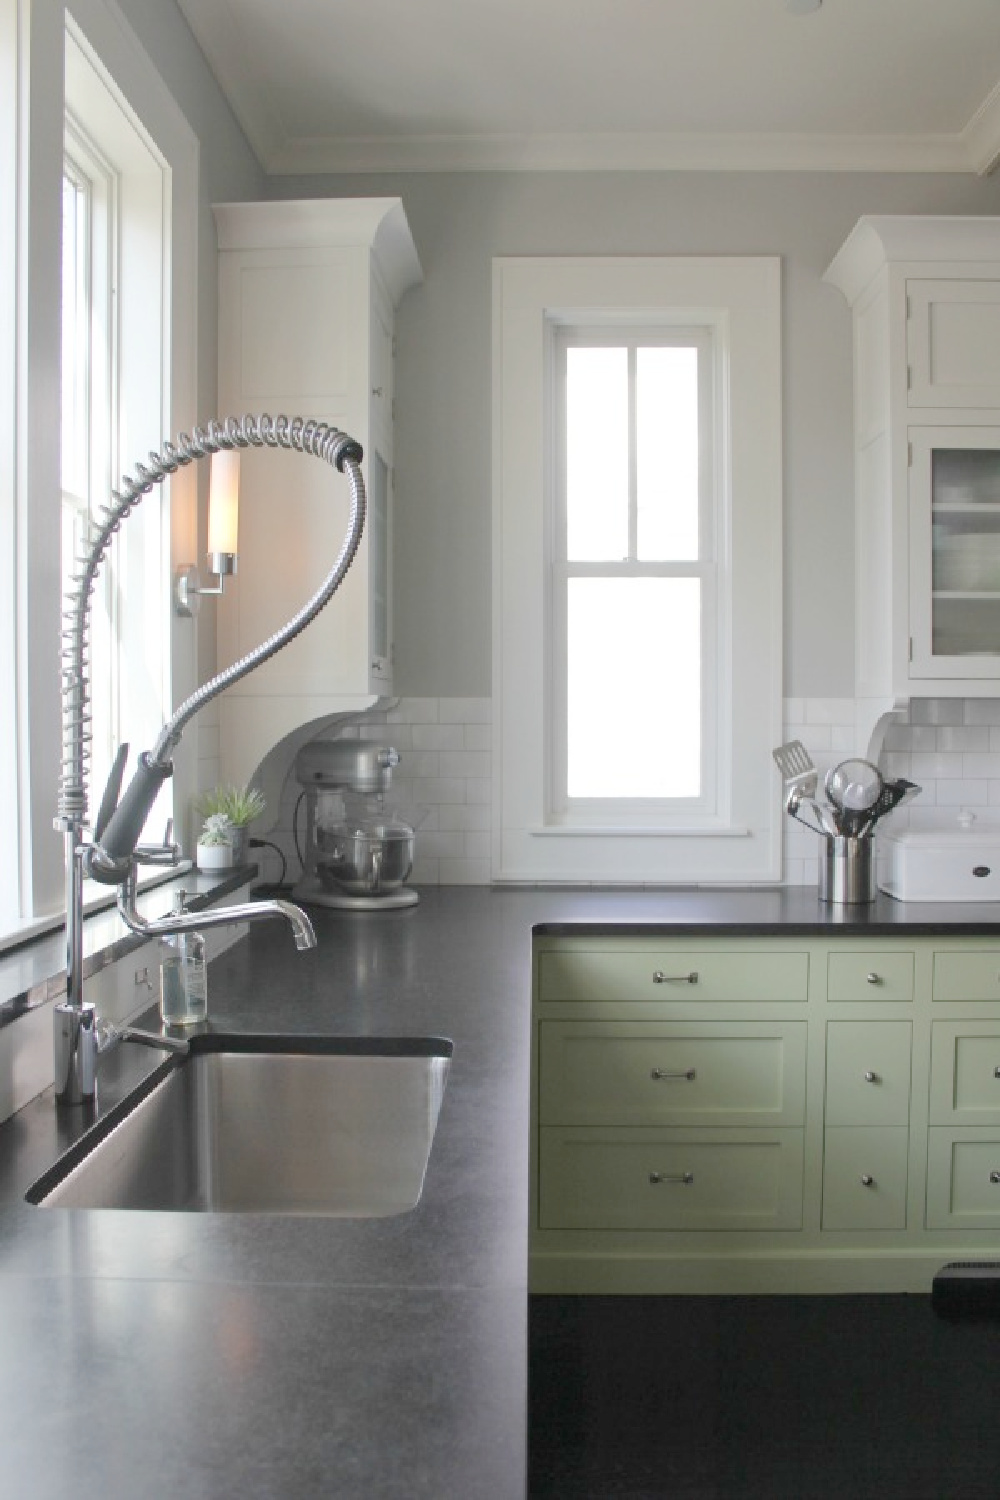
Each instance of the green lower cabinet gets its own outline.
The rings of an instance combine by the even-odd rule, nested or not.
[[[792,1229],[802,1225],[803,1130],[799,1129],[702,1132],[675,1130],[556,1128],[540,1131],[538,1223],[541,1229],[677,1230]]]
[[[830,1128],[825,1132],[822,1222],[823,1230],[902,1230],[906,1225],[907,1170],[909,1133],[905,1127],[880,1128],[843,1126]]]
[[[978,1260],[996,1251],[1000,1229],[1000,936],[1000,926],[963,936],[910,928],[903,934],[725,935],[539,934],[535,939],[533,983],[531,1283],[535,1291],[595,1294],[927,1292],[945,1260]]]

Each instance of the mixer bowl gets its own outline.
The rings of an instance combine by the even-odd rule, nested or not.
[[[316,828],[317,849],[316,872],[325,889],[342,891],[354,895],[376,895],[398,890],[410,875],[413,861],[414,835],[412,828],[399,824],[373,824],[362,828],[347,823],[328,828]]]

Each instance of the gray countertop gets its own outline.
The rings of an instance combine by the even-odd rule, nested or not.
[[[299,955],[283,922],[260,923],[209,968],[210,1025],[220,1030],[451,1037],[455,1052],[422,1198],[413,1213],[379,1220],[44,1210],[23,1203],[25,1189],[83,1129],[83,1119],[55,1108],[49,1090],[0,1128],[0,1397],[4,1434],[0,1491],[44,1500],[73,1491],[105,1500],[133,1497],[377,1500],[522,1500],[525,1468],[527,1222],[530,959],[532,929],[647,931],[922,933],[997,933],[998,908],[900,905],[885,898],[857,913],[821,906],[814,891],[664,892],[508,891],[431,889],[409,910],[367,913],[314,912],[319,948]],[[107,1107],[160,1059],[127,1045],[102,1061],[102,1107]]]

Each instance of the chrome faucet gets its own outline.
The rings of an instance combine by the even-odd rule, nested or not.
[[[165,936],[187,930],[279,916],[289,920],[298,950],[316,946],[312,924],[302,909],[283,901],[243,904],[206,912],[182,912],[146,922],[136,910],[136,872],[138,863],[176,864],[181,852],[168,831],[163,846],[152,849],[137,842],[163,782],[173,773],[171,756],[187,723],[202,706],[275,654],[306,627],[336,591],[356,555],[364,525],[366,505],[359,444],[338,429],[316,421],[264,416],[213,421],[150,455],[148,467],[140,464],[91,525],[84,557],[67,600],[62,651],[63,713],[63,760],[56,829],[64,834],[66,857],[66,998],[54,1007],[54,1067],[56,1102],[70,1106],[94,1098],[98,1055],[116,1040],[153,1040],[145,1034],[105,1027],[98,1019],[93,1005],[83,1000],[83,874],[118,889],[118,911],[130,929],[145,936]],[[90,753],[88,638],[91,596],[97,572],[117,530],[143,496],[182,466],[219,451],[255,447],[289,448],[323,459],[348,477],[352,496],[347,531],[339,553],[323,584],[294,617],[254,650],[204,684],[179,707],[161,731],[152,750],[141,755],[131,783],[120,797],[127,746],[119,749],[89,842],[84,837],[87,826],[87,771]]]

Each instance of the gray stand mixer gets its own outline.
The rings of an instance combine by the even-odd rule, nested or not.
[[[405,885],[413,864],[414,829],[384,808],[384,798],[400,756],[395,749],[363,740],[345,740],[309,743],[296,756],[295,775],[303,789],[306,807],[306,836],[302,878],[292,893],[300,902],[340,909],[377,910],[408,907],[418,903],[418,893]]]

